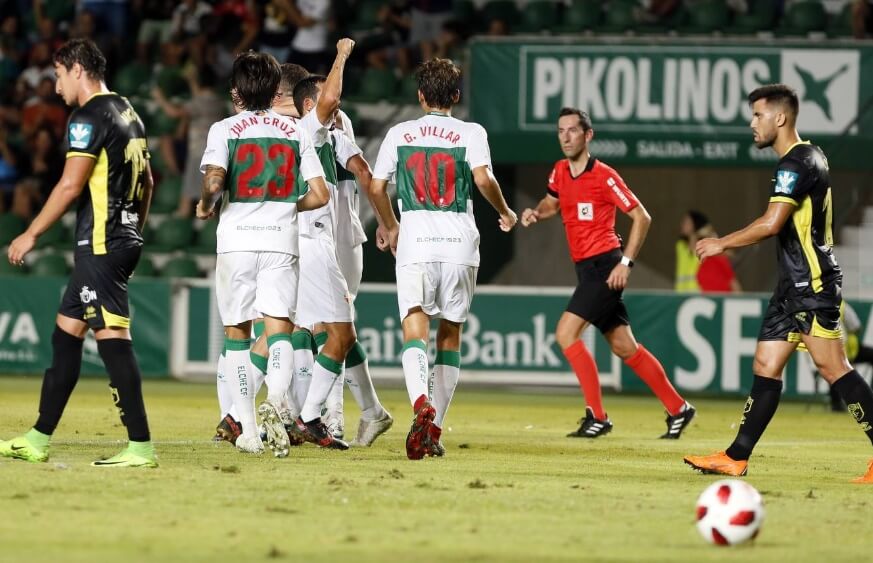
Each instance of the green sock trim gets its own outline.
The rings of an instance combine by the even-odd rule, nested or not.
[[[278,342],[282,341],[286,341],[292,344],[292,337],[290,333],[277,333],[267,337],[268,349]]]
[[[316,334],[314,337],[315,344],[319,347],[323,346],[326,342],[328,338],[328,336],[327,332],[323,332]]]
[[[460,366],[460,355],[459,351],[451,350],[437,350],[435,361],[434,363],[459,368]]]
[[[426,343],[422,340],[417,339],[413,339],[405,343],[402,348],[401,353],[405,352],[407,349],[414,348],[418,348],[426,352],[427,348],[426,347]]]
[[[256,339],[260,337],[264,332],[265,330],[265,322],[262,320],[254,322],[253,327],[254,335]]]
[[[361,364],[366,361],[367,357],[365,352],[360,342],[356,341],[346,357],[345,363],[347,368],[351,368]]]
[[[249,351],[251,343],[251,339],[233,339],[225,337],[225,351]]]
[[[33,428],[32,428],[25,434],[25,438],[36,448],[45,451],[48,447],[50,442],[51,436],[40,432]]]
[[[260,370],[263,374],[267,372],[268,360],[266,356],[259,355],[254,352],[250,352],[250,360],[253,366]]]
[[[312,337],[310,333],[306,331],[300,331],[294,332],[291,336],[291,342],[293,350],[311,349],[312,345]]]
[[[150,459],[154,457],[154,447],[150,441],[142,442],[130,441],[128,445],[128,451],[141,457]]]
[[[316,362],[323,367],[329,371],[337,375],[341,374],[342,368],[342,362],[338,362],[328,357],[323,354],[319,354],[316,358]]]

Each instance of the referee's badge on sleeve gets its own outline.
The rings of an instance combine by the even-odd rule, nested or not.
[[[69,143],[71,148],[76,149],[82,149],[87,148],[90,142],[92,131],[92,125],[85,123],[71,123],[69,127]]]
[[[592,203],[584,202],[577,202],[577,216],[578,220],[583,221],[593,221],[594,218],[593,205]]]

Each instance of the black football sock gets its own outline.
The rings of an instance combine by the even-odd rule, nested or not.
[[[744,408],[744,412],[739,431],[734,441],[726,451],[727,456],[735,460],[748,460],[754,448],[777,410],[781,395],[783,385],[781,380],[774,379],[755,375],[751,391]]]
[[[39,416],[34,428],[43,434],[50,435],[55,431],[67,403],[76,385],[80,375],[83,344],[83,340],[68,333],[56,326],[52,336],[52,364],[45,372],[41,390],[39,409]]]
[[[97,341],[98,350],[109,375],[111,388],[115,404],[119,411],[122,423],[127,427],[129,440],[133,442],[145,442],[150,440],[150,434],[143,400],[141,384],[141,377],[131,341],[124,339],[105,339]]]
[[[873,391],[857,371],[853,369],[834,382],[832,387],[840,394],[847,406],[849,412],[873,444]]]

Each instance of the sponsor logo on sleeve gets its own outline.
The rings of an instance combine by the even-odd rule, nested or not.
[[[788,195],[792,194],[794,190],[798,176],[798,174],[794,172],[786,170],[778,170],[776,174],[776,183],[775,192]]]
[[[74,122],[69,125],[69,143],[71,148],[76,149],[84,149],[89,146],[91,139],[93,128],[91,124]]]

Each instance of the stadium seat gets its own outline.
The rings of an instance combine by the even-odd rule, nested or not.
[[[747,12],[742,14],[736,14],[733,23],[728,32],[732,34],[752,34],[761,31],[770,30],[774,25],[779,8],[778,0],[750,0]]]
[[[180,201],[182,186],[182,178],[179,176],[165,176],[158,184],[155,188],[155,192],[153,196],[151,211],[155,213],[169,213],[177,209]]]
[[[153,261],[148,255],[142,255],[134,272],[137,277],[156,277],[158,273]]]
[[[68,266],[65,258],[59,254],[44,254],[36,260],[30,268],[30,274],[37,276],[66,276],[68,272]]]
[[[3,256],[0,260],[0,277],[5,276],[18,276],[22,275],[26,273],[26,269],[24,267],[14,266]]]
[[[600,0],[576,0],[565,9],[561,24],[556,28],[559,33],[569,33],[582,31],[595,30],[599,25],[602,19],[603,15],[602,5]]]
[[[25,221],[17,215],[7,213],[5,214],[0,214],[0,246],[6,246],[15,238],[23,232],[26,227]]]
[[[217,234],[216,230],[217,226],[217,220],[210,220],[204,224],[202,228],[196,233],[194,244],[191,246],[190,251],[197,254],[203,254],[210,255],[216,253]]]
[[[379,26],[379,12],[384,4],[379,0],[365,0],[359,4],[355,20],[351,24],[352,31],[365,31],[369,32]]]
[[[397,98],[400,103],[413,104],[417,102],[418,81],[415,75],[407,75],[401,81]]]
[[[705,0],[695,4],[689,15],[689,20],[687,24],[681,28],[682,33],[697,34],[702,34],[725,30],[728,26],[730,15],[728,7],[724,0]]]
[[[166,66],[157,75],[155,81],[158,86],[168,98],[175,97],[186,97],[190,95],[188,85],[185,79],[182,75],[179,67],[171,66]]]
[[[116,92],[127,97],[138,95],[145,97],[149,96],[151,72],[147,66],[137,62],[133,62],[124,66],[117,72],[113,82],[113,87]]]
[[[44,248],[65,246],[69,242],[68,231],[61,221],[57,221],[52,225],[37,239],[36,248],[40,249]]]
[[[558,20],[558,4],[550,0],[536,0],[526,4],[521,14],[521,24],[519,27],[519,31],[534,33],[551,32],[557,24]]]
[[[164,266],[161,272],[162,277],[201,277],[201,273],[195,261],[191,257],[183,256],[170,259]]]
[[[779,30],[780,34],[791,35],[805,35],[811,32],[822,31],[825,29],[827,22],[827,16],[823,4],[815,0],[809,0],[790,4],[787,8],[782,20],[782,24]]]
[[[831,19],[827,28],[827,32],[830,37],[852,37],[853,34],[852,25],[853,14],[852,16],[853,7],[851,2],[847,2],[836,16]]]
[[[187,249],[193,241],[193,227],[190,219],[184,218],[171,217],[163,221],[158,229],[153,229],[153,241],[149,250],[164,252]]]
[[[455,0],[452,2],[453,10],[452,8],[453,19],[470,24],[475,24],[478,18],[477,10],[474,3],[470,0]]]
[[[510,0],[492,0],[484,4],[482,11],[482,16],[485,22],[489,22],[497,19],[505,21],[511,29],[515,28],[520,22],[520,15],[517,7],[514,1]]]
[[[622,33],[633,30],[636,25],[634,14],[634,10],[637,6],[636,1],[620,0],[611,0],[605,12],[605,22],[600,26],[599,31],[606,33]]]
[[[397,88],[397,80],[392,70],[384,69],[368,68],[363,74],[358,92],[354,97],[355,99],[366,102],[375,102],[394,99]]]

